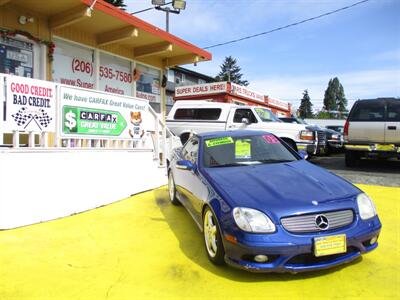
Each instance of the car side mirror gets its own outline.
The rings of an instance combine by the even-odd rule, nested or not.
[[[299,150],[298,153],[298,155],[302,158],[300,159],[307,160],[309,156],[307,152],[303,150]]]
[[[176,164],[176,168],[182,170],[190,170],[195,171],[196,167],[191,161],[187,160],[178,160]]]
[[[249,123],[250,125],[250,122],[248,118],[242,118],[241,122],[244,124],[248,125]]]

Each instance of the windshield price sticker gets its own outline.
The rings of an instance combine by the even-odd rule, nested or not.
[[[263,138],[267,143],[272,144],[278,144],[280,143],[278,139],[275,136],[271,135],[264,135]]]
[[[233,144],[234,142],[232,138],[233,137],[221,137],[223,138],[218,138],[207,140],[205,142],[207,147],[221,146],[222,145],[229,144]]]
[[[236,140],[235,145],[235,158],[238,159],[244,159],[251,158],[251,140],[247,139],[242,140],[238,139],[240,140]]]

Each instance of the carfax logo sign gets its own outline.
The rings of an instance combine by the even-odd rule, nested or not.
[[[76,88],[61,86],[59,94],[60,96],[60,114],[59,123],[61,136],[69,138],[108,138],[126,140],[139,140],[144,136],[148,112],[147,111],[148,102],[144,100],[128,97]]]
[[[6,79],[7,92],[6,103],[6,114],[5,131],[12,131],[16,130],[21,131],[43,132],[44,131],[51,132],[55,131],[55,84],[50,82],[14,76],[8,76]]]
[[[127,126],[127,122],[119,112],[94,109],[80,107],[64,106],[63,109],[63,133],[70,134],[99,135],[114,136],[120,136]]]

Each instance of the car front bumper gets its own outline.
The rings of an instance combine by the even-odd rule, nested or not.
[[[326,144],[317,144],[316,142],[310,143],[300,142],[296,142],[296,147],[297,145],[298,150],[302,150],[306,151],[309,155],[314,155],[322,153],[325,153]]]
[[[355,224],[330,232],[321,232],[310,234],[295,234],[285,231],[281,225],[277,225],[277,232],[269,235],[263,234],[245,234],[244,239],[240,240],[235,244],[231,242],[224,241],[226,255],[224,260],[231,266],[254,272],[290,272],[294,273],[328,268],[353,261],[363,254],[373,250],[378,246],[378,242],[370,243],[371,239],[379,236],[381,225],[378,216],[366,221],[356,220]],[[346,241],[347,251],[346,253],[317,257],[314,256],[314,237],[338,235],[340,234],[346,234]],[[266,255],[271,259],[264,263],[255,262],[252,258],[256,255]],[[268,241],[263,243],[262,235]]]

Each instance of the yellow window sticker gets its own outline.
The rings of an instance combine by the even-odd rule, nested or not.
[[[235,143],[235,158],[238,159],[251,158],[251,140],[249,139],[237,139]]]
[[[221,146],[222,145],[229,144],[233,144],[234,142],[232,138],[233,137],[220,137],[222,138],[218,138],[207,140],[205,142],[207,147]]]

